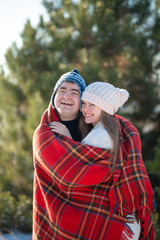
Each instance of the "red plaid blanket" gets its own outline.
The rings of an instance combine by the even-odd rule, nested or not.
[[[126,224],[126,220],[125,216],[134,212],[141,223],[141,234],[139,239],[155,239],[154,229],[151,215],[151,211],[155,210],[153,192],[142,158],[141,151],[141,144],[139,134],[136,128],[127,120],[117,115],[115,117],[119,126],[121,134],[120,140],[119,155],[114,174],[110,169],[112,165],[109,160],[111,156],[111,151],[86,145],[72,140],[59,134],[54,134],[51,130],[48,125],[51,121],[59,121],[59,120],[54,110],[50,104],[48,110],[43,114],[41,122],[34,134],[33,141],[33,151],[35,172],[34,179],[33,228],[33,239],[60,240],[80,239],[85,240],[102,240],[109,239],[116,240],[121,239],[126,240],[128,235],[132,239],[132,232]]]

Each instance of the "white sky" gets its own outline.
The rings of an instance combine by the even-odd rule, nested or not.
[[[30,19],[32,26],[36,26],[39,21],[39,16],[41,15],[45,16],[46,10],[43,6],[41,2],[43,1],[41,0],[0,0],[0,65],[6,66],[5,61],[4,55],[7,49],[7,48],[11,47],[12,43],[16,42],[19,47],[21,43],[21,39],[20,35],[22,32],[27,19]]]

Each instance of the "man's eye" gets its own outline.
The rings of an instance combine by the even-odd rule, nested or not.
[[[57,92],[61,93],[65,93],[65,90],[61,89]]]
[[[94,104],[90,104],[90,106],[96,106]]]
[[[72,95],[77,96],[79,96],[79,93],[77,92],[72,92]]]

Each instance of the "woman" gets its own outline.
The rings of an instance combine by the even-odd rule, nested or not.
[[[41,186],[40,191],[42,191],[45,200],[42,204],[46,206],[46,211],[41,213],[42,217],[38,218],[44,223],[39,232],[39,239],[50,239],[69,240],[73,239],[94,240],[120,240],[136,239],[143,240],[155,240],[155,236],[151,213],[155,209],[153,191],[142,159],[140,138],[137,130],[127,119],[114,114],[118,109],[128,99],[128,93],[105,83],[93,83],[87,87],[82,96],[82,110],[87,124],[91,124],[92,129],[88,136],[85,137],[82,143],[73,140],[69,137],[62,135],[63,129],[60,134],[56,134],[59,130],[55,128],[55,122],[59,122],[57,115],[51,104],[45,113],[43,114],[41,122],[34,135],[33,147],[34,153],[34,159],[37,178]],[[98,137],[95,138],[91,137],[101,131],[104,135],[102,140]],[[91,104],[98,106],[110,115],[108,120],[103,112],[97,108]],[[96,128],[100,125],[100,130],[96,132]],[[96,147],[90,145],[96,145],[95,142],[100,141]],[[86,109],[92,106],[92,111]],[[103,140],[107,135],[107,141]]]
[[[114,86],[108,83],[100,82],[95,82],[86,87],[86,88],[82,95],[82,112],[83,116],[81,119],[81,127],[82,135],[84,138],[82,142],[86,144],[101,148],[109,149],[113,149],[113,155],[112,159],[113,163],[113,170],[117,160],[118,155],[119,143],[119,139],[120,133],[119,128],[115,119],[113,116],[118,110],[127,100],[130,94],[124,89],[115,88]],[[127,215],[126,220],[132,220],[132,223],[127,223],[128,227],[130,227],[134,235],[133,234],[132,238],[128,237],[127,239],[131,239],[138,240],[140,233],[140,222],[135,219],[134,213],[131,215]]]

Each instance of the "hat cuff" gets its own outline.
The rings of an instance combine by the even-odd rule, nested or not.
[[[111,115],[115,115],[113,114],[117,111],[111,102],[106,102],[106,99],[105,101],[101,98],[96,95],[95,95],[92,93],[86,91],[86,93],[84,90],[81,100],[84,100],[90,102],[95,105],[97,106],[104,111]]]

